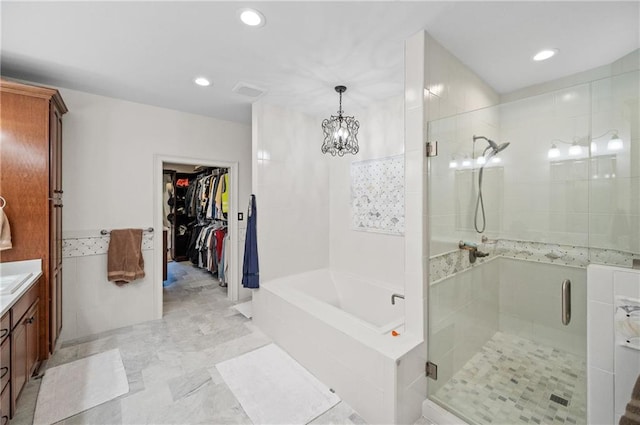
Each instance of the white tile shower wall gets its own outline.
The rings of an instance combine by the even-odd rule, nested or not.
[[[620,417],[624,412],[626,405],[629,401],[635,380],[640,373],[640,351],[623,346],[615,342],[615,326],[614,321],[616,296],[623,296],[637,299],[640,298],[640,271],[637,270],[598,265],[589,265],[587,269],[588,303],[587,343],[588,397],[588,424],[618,423]]]
[[[499,329],[499,260],[486,262],[431,285],[429,295],[431,299],[429,318],[431,325],[429,360],[438,365],[438,381],[429,381],[429,393],[434,393],[452,377]]]
[[[290,109],[258,102],[253,105],[254,124],[253,135],[253,161],[256,172],[254,179],[254,192],[257,196],[258,212],[258,243],[261,280],[266,280],[329,266],[329,167],[328,160],[320,151],[322,140],[318,119]]]
[[[71,255],[72,245],[78,248],[78,241],[71,240],[96,235],[96,229],[139,227],[145,228],[154,224],[154,154],[222,161],[239,162],[239,196],[243,201],[249,197],[251,180],[250,155],[250,129],[247,125],[61,88],[59,89],[70,111],[64,118],[63,181],[65,211],[63,217],[65,255]],[[158,293],[163,290],[159,281],[154,282],[154,250],[144,251],[147,277],[143,280],[122,288],[106,282],[106,255],[96,255],[64,258],[63,297],[64,320],[62,338],[66,340],[96,332],[156,318]],[[81,248],[74,255],[87,252]]]
[[[420,315],[421,324],[430,358],[434,351],[450,341],[443,334],[463,330],[465,325],[455,325],[456,315],[449,315],[450,323],[433,323],[434,314],[429,309],[428,297],[434,297],[433,288],[427,291],[430,276],[427,268],[429,264],[429,241],[435,236],[431,233],[436,229],[453,228],[455,217],[449,220],[440,216],[431,216],[429,209],[437,202],[446,202],[453,192],[430,193],[440,184],[436,169],[434,175],[424,156],[424,144],[427,134],[427,123],[453,114],[498,104],[499,95],[425,31],[406,41],[406,99],[413,92],[417,92],[422,101],[418,107],[410,111],[411,103],[407,99],[407,135],[414,127],[421,130],[415,131],[410,144],[407,137],[406,158],[419,157],[422,171],[408,178],[416,179],[419,184],[409,186],[416,191],[406,192],[407,206],[407,226],[406,247],[418,247],[421,254],[420,261],[406,262],[405,271],[407,292],[412,291],[421,297],[421,305],[416,310]],[[454,363],[460,364],[471,349],[470,345],[477,341],[463,341],[458,339],[456,344],[468,344],[454,360],[453,356],[442,356],[442,369],[445,374],[453,374]],[[487,315],[477,326],[483,328],[487,326],[497,328],[497,314],[492,315],[489,310],[476,309],[480,302],[470,302],[465,306],[481,315]],[[411,236],[420,239],[414,242],[409,236],[410,210],[409,205],[421,212],[418,219],[414,218],[416,226]],[[449,159],[441,155],[431,162],[430,167],[444,163],[448,166]],[[470,313],[462,307],[460,318],[466,325],[474,326],[468,319]],[[416,69],[421,71],[421,81],[415,82],[408,79]],[[428,382],[430,394],[438,383],[442,380]],[[438,326],[443,336],[440,344],[435,336]],[[440,240],[449,240],[453,234],[443,232]],[[450,154],[455,150],[443,144],[439,144],[439,149],[450,150]],[[497,285],[497,280],[482,281],[489,285]],[[489,134],[490,124],[481,128]],[[427,323],[432,332],[427,342],[428,329]],[[423,52],[416,52],[416,47],[421,47]],[[477,340],[485,333],[479,331]],[[491,116],[485,119],[491,124]],[[437,302],[431,302],[434,309]],[[412,203],[410,197],[416,198]],[[442,200],[435,196],[443,196]]]
[[[511,259],[500,258],[500,330],[512,334],[583,357],[586,352],[586,271],[582,268],[571,267]],[[563,279],[571,280],[571,319],[569,325],[563,326],[561,316],[561,288]]]
[[[485,131],[487,136],[512,143],[500,156],[502,166],[485,167],[484,197],[487,220],[487,234],[495,238],[597,248],[596,261],[602,261],[601,249],[640,253],[640,239],[632,236],[640,233],[640,157],[638,148],[640,129],[638,109],[640,88],[640,74],[636,71],[587,84],[580,85],[431,123],[430,137],[440,141],[440,158],[431,164],[430,174],[437,177],[437,184],[430,187],[430,195],[439,201],[433,203],[431,211],[431,239],[441,246],[454,234],[461,238],[477,239],[471,227],[475,210],[477,167],[461,165],[465,155],[471,157],[470,147],[466,153],[464,147],[472,135]],[[612,136],[611,128],[617,130],[626,145],[621,152],[607,151],[607,142]],[[585,153],[576,157],[568,155],[568,149],[573,140],[583,145]],[[552,162],[546,156],[552,142],[562,151],[561,156]],[[587,158],[591,135],[596,138],[597,151]],[[449,168],[450,160],[457,163],[456,168]]]
[[[351,219],[351,185],[350,168],[352,162],[402,155],[404,151],[403,123],[403,98],[399,96],[371,104],[357,116],[360,123],[360,131],[358,135],[360,142],[360,151],[356,157],[330,158],[330,265],[332,269],[348,272],[389,284],[395,287],[404,287],[404,235],[394,235],[366,232],[353,230]]]
[[[473,163],[473,158],[479,156],[484,148],[485,142],[476,143],[474,152],[473,135],[480,135],[496,139],[498,119],[495,109],[486,109],[477,114],[457,116],[447,120],[441,120],[463,112],[498,104],[499,95],[435,40],[427,35],[425,54],[425,122],[429,122],[429,141],[438,141],[439,155],[430,161],[429,170],[429,210],[424,212],[429,214],[430,240],[445,242],[455,242],[462,238],[471,240],[475,233],[473,229],[473,212],[475,208],[476,187],[472,183],[478,179],[478,167]],[[485,191],[484,196],[488,199],[496,199],[501,187],[501,167],[486,167],[484,177],[488,183],[484,185]],[[488,222],[501,223],[499,202],[486,202],[486,211]],[[456,161],[460,169],[456,171],[449,168],[450,161]],[[431,248],[436,254],[441,244],[432,244]],[[468,166],[461,163],[467,160],[471,162]]]

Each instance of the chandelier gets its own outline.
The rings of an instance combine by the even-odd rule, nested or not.
[[[332,115],[329,119],[324,119],[322,123],[322,127],[324,135],[324,141],[321,150],[323,154],[329,153],[333,156],[337,155],[342,157],[346,153],[356,154],[359,150],[357,137],[357,133],[359,128],[359,122],[352,116],[343,116],[342,103],[342,95],[346,90],[346,86],[336,86],[335,89],[339,94],[339,108],[337,117]]]

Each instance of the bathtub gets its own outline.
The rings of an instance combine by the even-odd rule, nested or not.
[[[413,357],[425,350],[421,338],[404,333],[404,300],[396,298],[396,305],[391,305],[391,294],[402,293],[402,289],[345,273],[322,269],[263,282],[259,290],[253,292],[253,319],[255,324],[327,386],[331,388],[370,424],[382,423],[387,424],[403,422],[401,413],[402,403],[398,401],[402,359],[411,353]],[[391,335],[394,330],[398,332],[397,336]]]

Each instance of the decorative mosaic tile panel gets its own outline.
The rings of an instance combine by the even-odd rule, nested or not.
[[[97,237],[71,238],[63,239],[62,249],[64,258],[76,257],[107,254],[110,237],[108,236],[99,236]],[[142,249],[144,251],[153,249],[153,233],[143,232]]]
[[[586,424],[586,363],[584,358],[533,342],[513,335],[497,332],[482,348],[479,352],[466,363],[433,397],[473,423],[482,424]]]
[[[455,250],[435,256],[430,258],[430,270],[431,282],[434,283],[475,266],[485,263],[499,257],[513,258],[522,260],[575,267],[586,268],[588,264],[593,263],[625,267],[631,267],[633,259],[640,259],[640,254],[636,254],[622,251],[535,242],[500,239],[494,244],[479,244],[479,250],[490,253],[489,257],[478,258],[474,264],[470,264],[467,251]]]
[[[400,235],[404,234],[404,156],[396,156],[387,158],[355,162],[351,163],[351,195],[352,227],[356,230],[379,232]]]

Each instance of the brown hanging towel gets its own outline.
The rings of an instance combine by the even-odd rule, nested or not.
[[[144,262],[141,249],[143,229],[120,229],[111,231],[108,252],[108,280],[117,283],[128,283],[137,279],[141,279],[145,276],[144,267]]]
[[[619,425],[640,425],[640,376],[639,376],[634,387],[632,392],[631,399],[627,405],[626,408],[625,414],[620,418]]]

